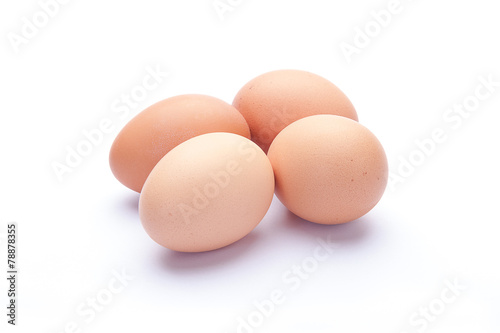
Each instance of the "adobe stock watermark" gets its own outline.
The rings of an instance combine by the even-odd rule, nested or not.
[[[226,14],[232,12],[241,5],[244,1],[245,0],[214,0],[212,4],[213,7],[218,16],[221,21],[224,21],[225,19]]]
[[[236,333],[254,333],[258,328],[262,326],[267,318],[271,317],[277,308],[285,303],[290,295],[297,291],[302,286],[303,282],[311,278],[312,275],[316,273],[319,268],[320,264],[328,260],[335,252],[339,246],[334,242],[330,234],[325,238],[318,238],[316,247],[314,249],[312,255],[305,258],[299,264],[295,264],[291,267],[282,273],[281,278],[282,286],[271,291],[268,298],[261,300],[257,300],[253,302],[253,310],[244,317],[240,316],[236,318],[237,322]]]
[[[371,10],[369,19],[362,27],[358,26],[354,26],[354,34],[351,42],[342,41],[339,45],[341,51],[348,64],[352,62],[353,56],[358,55],[371,44],[371,42],[381,34],[383,30],[390,26],[393,21],[394,17],[400,14],[404,11],[405,7],[401,0],[390,0],[384,9],[376,10]],[[411,2],[413,0],[406,0],[407,2]]]
[[[15,53],[19,53],[21,46],[27,44],[37,36],[49,24],[51,20],[58,16],[61,8],[72,0],[40,0],[38,3],[38,8],[28,17],[24,16],[20,18],[21,23],[18,32],[8,32],[7,37]]]
[[[454,303],[455,303],[466,289],[466,286],[461,284],[457,277],[453,281],[449,280],[444,281],[445,286],[442,290],[439,295],[431,300],[426,304],[420,307],[410,315],[409,321],[410,329],[399,332],[401,333],[413,333],[415,332],[422,333],[428,330],[431,325]]]
[[[216,172],[209,172],[208,175],[209,180],[202,188],[194,187],[192,188],[193,196],[190,203],[179,203],[177,207],[182,215],[186,224],[192,224],[191,218],[200,214],[203,210],[209,206],[211,202],[221,194],[230,184],[234,177],[238,177],[243,171],[243,165],[239,162],[241,161],[249,165],[254,161],[258,152],[256,147],[250,142],[243,139],[236,149],[237,153],[242,158],[228,160],[222,169]]]
[[[55,160],[50,164],[57,179],[61,182],[65,179],[65,175],[73,172],[75,168],[81,165],[86,157],[90,156],[95,148],[101,145],[105,139],[115,132],[119,125],[127,120],[133,110],[134,110],[148,97],[149,93],[158,88],[169,74],[161,69],[159,65],[154,68],[148,65],[145,69],[146,73],[140,83],[132,87],[129,92],[123,93],[112,101],[109,108],[114,117],[108,117],[102,118],[94,128],[84,129],[81,133],[79,141],[72,146],[66,144],[65,151],[65,158],[62,160]]]
[[[432,130],[430,136],[415,140],[415,148],[409,152],[406,156],[398,155],[398,166],[390,170],[389,178],[388,185],[392,191],[395,191],[398,185],[406,182],[408,178],[415,174],[416,170],[424,164],[431,156],[435,154],[439,146],[448,140],[450,132],[459,130],[463,125],[464,121],[470,118],[476,112],[480,109],[481,103],[491,98],[497,91],[500,86],[500,81],[495,81],[492,73],[487,76],[478,76],[479,83],[471,94],[462,99],[460,102],[454,104],[445,110],[442,116],[443,125],[437,127]]]
[[[63,328],[59,330],[50,333],[84,333],[85,327],[92,323],[96,318],[108,308],[116,297],[124,291],[135,278],[124,269],[120,271],[114,270],[111,272],[112,276],[104,288],[100,289],[77,305],[75,312],[77,319],[71,320],[65,323]]]

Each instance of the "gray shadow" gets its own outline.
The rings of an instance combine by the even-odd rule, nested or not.
[[[237,260],[241,260],[241,257],[250,253],[252,248],[255,247],[259,240],[261,235],[259,231],[254,230],[248,235],[236,242],[225,247],[211,251],[195,253],[178,252],[167,249],[161,249],[158,260],[159,260],[161,266],[167,270],[181,272],[179,271],[192,272],[203,272],[210,268],[219,267],[229,264]]]
[[[128,212],[138,215],[138,207],[140,195],[139,193],[134,192],[132,193],[131,193],[123,200],[119,204],[121,209],[125,209]]]
[[[279,222],[282,228],[287,228],[288,232],[294,233],[301,237],[312,239],[323,238],[327,236],[333,241],[339,244],[351,245],[362,241],[371,235],[372,227],[371,219],[369,213],[366,215],[347,223],[334,225],[326,225],[314,223],[303,219],[294,214],[284,207],[283,208],[287,211],[283,213],[283,219]]]

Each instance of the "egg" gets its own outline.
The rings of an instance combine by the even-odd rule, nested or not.
[[[265,153],[253,142],[242,136],[229,133],[211,133],[198,136],[181,143],[164,156],[156,165],[145,182],[139,201],[139,216],[148,235],[157,243],[172,250],[184,252],[198,252],[214,250],[238,241],[253,230],[263,218],[270,206],[274,191],[274,177],[272,167]]]
[[[289,125],[276,136],[269,150],[268,155],[274,170],[276,182],[276,194],[280,201],[294,214],[306,220],[321,224],[341,224],[357,219],[371,210],[381,199],[388,181],[388,163],[383,147],[377,138],[365,127],[352,119],[333,115],[316,115],[301,119]]]
[[[325,78],[309,72],[297,70],[277,70],[258,76],[243,86],[234,98],[233,106],[240,111],[249,124],[252,140],[267,152],[271,143],[278,133],[288,125],[297,120],[305,117],[320,114],[330,114],[342,116],[358,120],[356,110],[345,94],[336,86]]]
[[[115,177],[124,185],[135,191],[140,192],[147,177],[159,160],[172,149],[181,143],[198,135],[214,132],[229,132],[250,138],[249,128],[244,118],[234,107],[223,101],[213,97],[202,95],[182,95],[163,100],[149,107],[140,113],[127,124],[117,136],[110,150],[109,161],[111,169]]]

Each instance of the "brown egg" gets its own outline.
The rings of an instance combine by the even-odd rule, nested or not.
[[[153,168],[164,155],[179,144],[198,135],[214,132],[228,132],[238,134],[250,138],[249,128],[245,120],[237,110],[226,102],[213,97],[202,95],[182,95],[163,100],[147,108],[131,120],[120,132],[112,145],[109,158],[111,169],[116,178],[123,184],[136,192],[140,192],[146,179]]]
[[[277,134],[288,125],[297,120],[308,116],[320,114],[329,114],[338,115],[358,120],[357,114],[353,105],[344,93],[331,82],[320,76],[308,72],[296,70],[278,70],[261,75],[248,82],[237,94],[233,102],[233,106],[240,111],[247,121],[249,125],[253,141],[259,145],[266,153],[271,143]]]
[[[169,249],[185,252],[197,252],[213,250],[226,246],[242,238],[253,230],[265,215],[271,203],[274,192],[274,179],[272,167],[266,155],[255,143],[241,136],[228,133],[210,133],[193,138],[172,149],[155,167],[144,184],[139,203],[139,215],[145,230],[154,241]]]
[[[278,134],[271,146],[268,155],[274,170],[276,181],[276,195],[289,210],[303,219],[320,224],[338,224],[355,220],[370,211],[382,197],[388,180],[388,164],[384,150],[377,138],[366,128],[354,120],[334,115],[317,115],[298,120],[287,127]]]

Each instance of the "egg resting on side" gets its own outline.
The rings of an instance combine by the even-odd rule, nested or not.
[[[149,236],[160,245],[173,250],[185,252],[199,252],[217,249],[228,245],[242,238],[253,230],[265,215],[271,203],[274,192],[274,179],[272,167],[265,153],[250,140],[238,135],[227,133],[210,133],[190,139],[171,150],[155,167],[144,184],[139,203],[139,212],[142,223]]]
[[[344,116],[357,121],[358,117],[354,107],[345,94],[335,85],[323,77],[305,71],[295,70],[278,70],[263,74],[253,79],[243,86],[234,98],[233,105],[238,109],[248,122],[253,140],[267,153],[270,145],[277,134],[288,125],[297,120],[308,116],[320,114],[330,114]]]
[[[382,197],[388,181],[388,165],[384,149],[378,140],[368,129],[357,122],[347,118],[333,115],[317,115],[304,118],[293,123],[279,133],[270,147],[268,155],[274,170],[276,181],[276,195],[285,206],[294,214],[306,220],[321,224],[339,224],[355,220],[370,211]]]
[[[152,105],[133,118],[121,131],[116,138],[111,148],[109,159],[111,169],[116,178],[123,184],[136,192],[140,192],[147,177],[155,165],[166,153],[179,144],[198,135],[214,132],[228,132],[238,134],[245,137],[250,138],[249,128],[245,120],[237,110],[226,102],[210,96],[200,95],[182,95],[169,98]]]

